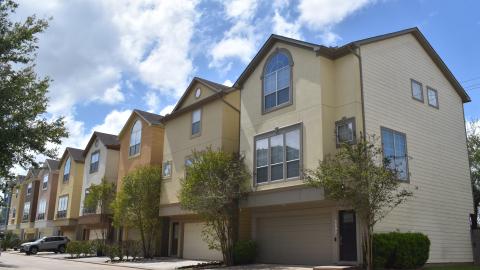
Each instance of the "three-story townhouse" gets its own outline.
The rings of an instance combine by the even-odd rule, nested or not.
[[[233,85],[241,91],[240,152],[245,154],[247,164],[252,172],[251,186],[253,191],[242,204],[243,212],[249,220],[248,227],[241,223],[240,238],[253,238],[258,244],[258,262],[271,263],[308,264],[361,263],[361,248],[360,225],[352,209],[326,199],[323,190],[311,188],[304,184],[302,173],[306,169],[315,168],[326,155],[335,153],[339,143],[354,143],[363,134],[376,135],[386,157],[392,159],[402,185],[414,191],[414,198],[395,210],[384,220],[374,228],[375,232],[394,231],[415,231],[425,233],[431,240],[429,263],[472,261],[468,217],[472,210],[472,198],[469,177],[462,103],[469,101],[469,97],[419,30],[414,28],[398,32],[353,42],[341,47],[334,48],[272,35]]]
[[[83,180],[84,166],[84,158],[82,149],[67,147],[60,160],[60,165],[55,208],[56,210],[54,217],[54,224],[57,228],[57,234],[66,236],[72,240],[77,240],[81,238],[81,230],[77,225],[80,212],[80,203]]]
[[[164,128],[161,121],[163,117],[159,115],[135,109],[131,114],[118,136],[120,144],[120,148],[118,168],[117,191],[121,190],[123,177],[136,168],[147,165],[153,165],[162,166]],[[138,231],[128,228],[121,228],[116,235],[117,240],[130,239],[141,239]]]
[[[23,232],[20,228],[21,217],[22,213],[21,205],[23,205],[24,198],[21,191],[22,189],[22,184],[25,179],[25,175],[17,175],[14,181],[14,185],[11,188],[10,211],[9,210],[7,230],[12,232],[21,238],[23,236]],[[20,214],[20,219],[19,217]]]
[[[22,184],[22,192],[24,193],[24,197],[23,206],[19,206],[23,209],[21,218],[20,229],[23,230],[23,235],[22,239],[29,240],[35,239],[37,235],[37,230],[34,225],[35,225],[35,221],[37,209],[38,196],[39,190],[39,178],[40,169],[34,168],[30,168],[27,173],[25,180]]]
[[[222,260],[221,252],[209,249],[207,244],[202,237],[202,231],[204,224],[200,218],[192,213],[181,209],[178,196],[181,186],[180,180],[185,174],[185,167],[189,165],[191,155],[194,150],[200,151],[208,147],[229,152],[238,152],[239,145],[240,95],[238,90],[200,78],[194,78],[173,110],[171,114],[165,116],[163,120],[165,128],[163,159],[163,184],[161,190],[160,216],[168,221],[168,226],[164,226],[163,236],[168,236],[169,241],[164,243],[163,250],[168,252],[168,256],[181,257],[187,259],[207,259]]]
[[[77,223],[82,226],[82,240],[91,240],[111,237],[111,217],[109,212],[102,213],[101,209],[97,208],[85,208],[84,202],[91,186],[100,184],[104,181],[116,185],[118,177],[118,167],[120,143],[116,135],[108,134],[95,131],[89,141],[83,153],[85,159],[82,190],[80,203],[81,207],[80,216]]]
[[[59,169],[59,160],[46,159],[40,169],[39,176],[39,190],[35,223],[34,227],[37,229],[37,238],[45,236],[57,235],[57,229],[53,222],[55,211],[56,198],[58,185]]]

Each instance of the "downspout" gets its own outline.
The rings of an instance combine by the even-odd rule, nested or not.
[[[361,98],[362,118],[363,133],[362,135],[363,139],[366,139],[366,125],[364,95],[363,72],[362,65],[361,48],[357,45],[353,44],[350,46],[348,46],[348,48],[352,54],[356,56],[358,58],[360,78],[360,84]],[[356,49],[358,49],[358,53],[357,54]]]

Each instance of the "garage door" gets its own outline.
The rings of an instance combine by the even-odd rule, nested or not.
[[[223,260],[222,253],[216,250],[210,250],[207,243],[203,241],[202,237],[203,223],[184,223],[184,233],[183,254],[183,258],[188,259],[213,260]]]
[[[297,264],[310,265],[330,264],[333,262],[332,255],[332,234],[331,217],[329,213],[316,213],[311,215],[270,217],[257,218],[257,227],[256,236],[259,250],[258,257],[258,262],[269,263]]]

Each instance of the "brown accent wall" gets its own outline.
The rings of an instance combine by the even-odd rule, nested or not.
[[[45,220],[53,220],[55,211],[56,197],[57,188],[58,184],[58,170],[54,171],[50,171],[47,167],[39,173],[39,192],[37,203],[37,208],[39,203],[43,198],[46,202],[46,207]],[[43,189],[43,178],[45,174],[48,174],[48,185],[46,190]]]
[[[125,131],[119,139],[120,141],[120,152],[118,173],[117,190],[120,190],[122,183],[122,179],[127,173],[140,166],[152,164],[161,166],[163,158],[163,148],[164,128],[161,126],[152,126],[138,116],[129,122],[125,128]],[[139,119],[142,123],[142,136],[140,153],[134,157],[129,157],[130,130],[137,119]]]

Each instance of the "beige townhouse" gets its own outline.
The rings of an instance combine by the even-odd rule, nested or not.
[[[58,179],[55,212],[53,224],[57,227],[57,234],[66,236],[71,240],[77,240],[81,239],[81,231],[78,225],[78,218],[80,214],[80,203],[83,180],[84,166],[85,157],[83,155],[83,150],[75,148],[67,147],[64,152],[60,160],[59,178]]]
[[[57,234],[57,228],[54,226],[53,221],[55,213],[55,207],[58,184],[59,168],[59,160],[46,159],[41,167],[38,175],[39,181],[39,187],[37,203],[37,208],[34,227],[37,232],[36,238],[40,238],[44,236],[51,236]]]
[[[238,152],[239,144],[240,96],[240,92],[234,88],[226,86],[200,78],[194,78],[171,113],[163,118],[165,129],[163,157],[163,182],[161,193],[160,215],[168,225],[164,227],[163,235],[168,235],[168,243],[164,243],[163,250],[168,252],[168,256],[179,257],[187,259],[201,259],[222,260],[222,254],[218,251],[209,249],[207,243],[202,240],[203,221],[197,216],[180,208],[178,197],[181,185],[180,180],[185,174],[185,168],[189,165],[192,151],[199,151],[209,147],[223,150],[227,152]]]
[[[81,206],[80,215],[78,219],[78,225],[82,227],[82,240],[88,240],[101,239],[111,237],[111,220],[110,213],[104,212],[99,207],[93,208],[86,208],[84,205],[85,198],[89,194],[89,190],[92,185],[99,185],[104,181],[116,185],[118,177],[118,168],[120,144],[117,135],[108,134],[95,131],[92,135],[83,153],[84,159],[85,157],[83,180],[80,205]]]
[[[14,181],[15,184],[11,187],[11,191],[10,208],[8,218],[7,230],[12,232],[20,237],[24,235],[20,227],[22,211],[21,206],[23,205],[24,197],[22,191],[22,184],[25,179],[25,175],[17,175]]]
[[[151,165],[161,166],[162,162],[164,128],[161,122],[163,116],[135,109],[131,114],[129,118],[120,132],[118,138],[120,145],[118,168],[117,191],[122,188],[122,181],[123,177],[136,168],[140,166]],[[117,240],[130,239],[140,239],[139,233],[135,230],[127,228],[121,228],[117,234]]]
[[[235,83],[233,87],[240,89],[240,148],[253,175],[251,182],[252,192],[242,204],[242,211],[249,220],[247,227],[242,223],[240,238],[253,238],[258,244],[258,261],[268,263],[309,264],[359,263],[362,259],[359,224],[353,211],[326,199],[323,190],[306,187],[302,175],[302,170],[316,167],[320,159],[335,152],[339,143],[355,143],[361,134],[376,135],[380,140],[385,156],[393,160],[393,165],[399,172],[399,181],[414,192],[414,198],[394,211],[375,228],[375,232],[400,231],[412,231],[426,233],[431,241],[429,263],[472,262],[472,254],[468,218],[473,209],[465,137],[463,105],[470,98],[419,30],[413,28],[389,34],[352,42],[343,46],[333,48],[274,35],[269,38]]]
[[[23,204],[24,205],[20,204],[20,208],[22,208],[22,214],[21,218],[20,227],[23,233],[22,239],[27,240],[31,240],[36,238],[37,234],[37,230],[35,227],[35,222],[37,210],[37,206],[39,189],[39,177],[40,169],[36,168],[30,168],[27,173],[25,179],[22,184],[23,188],[21,190],[23,194]]]

